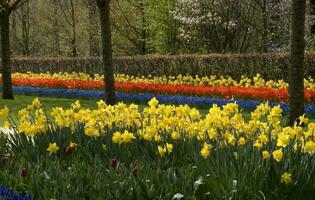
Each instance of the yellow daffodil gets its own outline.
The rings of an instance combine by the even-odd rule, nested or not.
[[[49,143],[49,148],[48,146],[47,151],[49,151],[51,153],[58,153],[56,152],[60,149],[59,148],[56,143]]]
[[[267,136],[268,135],[262,134],[258,136],[259,141],[264,144],[267,144],[269,140]]]
[[[308,118],[305,118],[305,114],[303,114],[303,115],[299,117],[299,125],[306,124],[307,124],[308,120]]]
[[[173,150],[173,145],[168,143],[166,143],[166,145],[167,153],[170,154]]]
[[[201,152],[201,156],[205,158],[205,159],[209,157],[212,147],[212,145],[210,144],[204,143],[203,148],[202,147],[200,154]]]
[[[4,108],[0,110],[0,118],[7,118],[9,114],[9,110],[5,105]]]
[[[244,137],[240,137],[238,141],[238,145],[240,146],[245,145],[246,141]]]
[[[159,102],[158,101],[155,97],[151,99],[148,103],[148,104],[150,107],[154,107],[158,105]]]
[[[105,151],[107,151],[107,145],[106,144],[102,144],[102,149]]]
[[[171,135],[172,139],[174,140],[178,140],[182,137],[180,135],[177,131],[173,131]]]
[[[163,157],[167,151],[167,149],[166,148],[159,145],[158,146],[158,153],[159,153],[161,157]]]
[[[73,148],[74,148],[78,146],[78,144],[73,142],[70,142],[69,146]]]
[[[292,174],[290,173],[285,172],[281,177],[281,183],[289,184],[292,183],[292,176],[291,178]]]
[[[262,152],[262,155],[263,159],[268,159],[270,156],[269,152],[265,150],[265,151]]]
[[[304,146],[304,152],[307,153],[314,153],[315,149],[315,142],[311,141],[307,141]]]
[[[131,132],[130,134],[127,130],[125,131],[124,132],[121,136],[120,135],[122,142],[127,143],[128,143],[132,140],[136,138],[134,136]],[[113,140],[114,142],[114,139]]]
[[[81,108],[80,102],[78,100],[73,104],[71,106],[73,110],[77,110]]]
[[[282,133],[281,134],[280,132],[279,137],[277,141],[277,146],[280,147],[285,147],[289,144],[290,136]]]
[[[40,101],[38,97],[36,97],[32,102],[33,107],[37,108],[41,107],[41,105]]]
[[[275,150],[272,154],[274,159],[278,162],[280,162],[281,161],[283,157],[283,153],[281,149],[277,150]]]
[[[123,139],[122,136],[123,135],[119,132],[115,132],[112,137],[112,139],[113,143],[117,143],[121,144]]]
[[[256,148],[260,149],[264,146],[263,145],[260,140],[255,140],[254,145],[254,147],[258,147]]]

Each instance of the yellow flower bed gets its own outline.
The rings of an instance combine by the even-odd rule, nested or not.
[[[231,103],[226,105],[221,108],[216,105],[210,108],[208,114],[202,116],[197,109],[184,105],[177,106],[169,105],[160,105],[154,97],[140,113],[137,105],[133,104],[129,105],[122,103],[112,106],[106,105],[102,100],[97,103],[98,108],[94,110],[82,108],[78,100],[68,109],[64,109],[59,107],[53,108],[49,116],[46,115],[40,102],[37,97],[30,105],[19,111],[18,115],[17,130],[22,134],[32,137],[38,134],[44,134],[49,130],[55,130],[58,128],[66,128],[70,130],[74,133],[80,126],[84,128],[84,134],[88,137],[101,137],[109,133],[113,133],[111,137],[113,143],[119,145],[123,143],[133,143],[134,140],[142,140],[148,142],[153,142],[158,144],[157,152],[162,156],[171,154],[173,150],[173,143],[180,140],[185,141],[196,139],[201,143],[200,155],[207,159],[210,156],[212,151],[217,148],[234,147],[240,148],[249,143],[260,152],[261,150],[262,159],[268,159],[270,155],[278,162],[285,158],[284,149],[291,151],[305,153],[314,153],[315,149],[315,144],[314,140],[315,132],[315,123],[309,123],[306,129],[301,128],[302,124],[307,125],[308,119],[303,116],[298,120],[301,122],[293,127],[286,127],[281,124],[282,114],[282,109],[278,106],[271,108],[268,103],[259,105],[256,110],[251,113],[250,119],[245,120],[237,104]],[[6,107],[0,110],[0,119],[6,121],[6,126],[9,126],[9,111]],[[51,152],[57,147],[49,146]]]
[[[115,80],[119,82],[145,83],[168,84],[185,84],[199,86],[232,86],[255,87],[262,87],[277,88],[281,89],[283,88],[287,88],[288,84],[283,80],[273,81],[275,80],[264,80],[258,73],[255,77],[249,78],[243,75],[240,81],[233,80],[231,77],[215,76],[214,75],[201,77],[197,76],[194,77],[186,75],[170,76],[150,76],[146,77],[142,76],[141,77],[131,76],[123,74],[115,74]],[[98,81],[103,81],[103,75],[95,74],[93,78],[89,75],[84,73],[58,73],[54,74],[44,73],[39,74],[27,73],[14,73],[12,78],[40,79],[45,78],[49,79],[72,80]],[[305,88],[308,89],[315,89],[315,84],[313,78],[308,78],[304,80]]]

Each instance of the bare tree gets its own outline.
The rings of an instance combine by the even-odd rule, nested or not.
[[[0,3],[0,15],[1,37],[2,59],[2,71],[3,93],[3,98],[6,99],[14,99],[12,86],[11,73],[11,62],[10,41],[10,27],[9,18],[11,13],[24,3],[28,1],[26,0],[1,0]]]
[[[60,43],[59,23],[58,14],[58,5],[57,0],[53,0],[53,25],[52,27],[54,35],[53,36],[53,55],[56,56],[60,55],[61,54]]]
[[[60,0],[55,1],[58,2],[61,12],[66,23],[66,24],[72,29],[68,30],[68,27],[63,27],[68,37],[66,38],[68,43],[70,44],[71,49],[71,53],[73,57],[76,57],[78,55],[78,51],[77,31],[77,14],[76,12],[77,4],[75,0],[68,0],[64,1]]]
[[[310,31],[313,38],[315,35],[315,0],[310,0],[310,16],[311,18]]]
[[[148,24],[147,20],[146,11],[147,3],[143,0],[117,0],[113,5],[115,12],[114,19],[113,28],[115,32],[126,40],[129,41],[136,53],[144,55],[148,53],[148,47],[147,43],[149,35],[148,34]],[[131,13],[133,14],[128,14]]]
[[[85,1],[88,8],[88,18],[89,22],[87,26],[87,29],[89,37],[88,36],[89,44],[89,55],[92,56],[100,56],[99,36],[99,23],[97,12],[97,7],[96,0],[89,0]]]
[[[31,28],[31,19],[30,13],[31,11],[29,1],[22,5],[21,8],[18,10],[21,12],[17,12],[18,16],[18,19],[21,24],[21,40],[20,44],[23,56],[30,56],[31,54],[31,32],[30,34]]]
[[[17,53],[17,45],[18,47],[17,42],[18,44],[17,40],[18,42],[17,33],[17,14],[15,10],[13,13],[12,11],[12,28],[11,26],[12,34],[12,41],[11,39],[12,43],[11,41],[12,48],[11,52],[16,55]]]
[[[297,120],[299,116],[303,115],[304,111],[304,56],[305,42],[304,38],[305,34],[305,20],[306,0],[291,0],[291,10],[290,45],[289,68],[289,124],[293,125],[296,120]]]

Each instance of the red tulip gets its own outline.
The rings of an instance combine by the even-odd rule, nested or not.
[[[65,148],[65,153],[69,155],[71,155],[72,154],[74,149],[72,148],[74,147],[68,146]]]
[[[119,163],[119,161],[115,158],[111,160],[111,166],[115,169],[116,169]]]
[[[29,176],[28,170],[26,168],[22,168],[21,172],[21,176],[26,178],[27,177]]]

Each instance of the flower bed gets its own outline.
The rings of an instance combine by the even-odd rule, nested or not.
[[[206,115],[201,115],[197,109],[184,105],[177,106],[160,104],[154,97],[143,110],[139,111],[137,105],[120,103],[114,106],[108,106],[102,101],[97,102],[97,108],[92,110],[82,108],[78,100],[69,109],[55,108],[47,114],[39,99],[35,99],[32,103],[18,113],[18,119],[12,122],[7,108],[0,109],[1,121],[11,121],[10,126],[15,132],[10,139],[0,136],[0,158],[6,157],[6,161],[0,165],[0,182],[15,189],[21,188],[37,199],[105,199],[170,199],[181,196],[190,199],[214,199],[225,198],[254,199],[258,197],[269,199],[310,199],[315,192],[314,160],[315,144],[314,137],[315,125],[302,115],[294,127],[283,126],[282,109],[278,106],[271,107],[268,103],[258,105],[249,119],[245,119],[239,106],[234,102],[221,107],[214,104]]]
[[[120,75],[116,84],[117,91],[127,93],[152,93],[156,94],[179,95],[194,96],[217,97],[222,97],[226,99],[234,98],[239,99],[266,100],[271,101],[286,102],[288,98],[288,90],[282,86],[286,84],[282,82],[270,82],[269,87],[260,86],[267,82],[258,76],[253,79],[255,84],[251,85],[252,80],[244,78],[238,83],[233,80],[222,78],[221,82],[215,79],[211,82],[209,78],[208,83],[213,86],[207,86],[201,85],[206,83],[205,78],[199,83],[193,79],[192,84],[180,84],[180,81],[176,80],[172,82],[167,79],[163,83],[158,83],[159,78],[154,84],[154,78],[152,79],[141,78],[133,80],[128,77],[124,79],[122,75]],[[58,89],[75,89],[98,90],[102,90],[104,87],[104,82],[96,78],[93,80],[88,76],[84,74],[81,75],[84,80],[78,80],[79,75],[69,75],[71,79],[64,75],[51,75],[47,74],[37,75],[42,78],[37,78],[32,74],[28,75],[16,74],[13,79],[13,84],[16,86],[27,86]],[[305,80],[308,89],[305,90],[305,98],[307,102],[312,102],[315,96],[315,90],[310,88],[314,88],[314,83],[311,81]],[[274,86],[279,86],[279,88],[271,88]],[[220,82],[222,86],[218,85]]]
[[[251,78],[244,76],[238,81],[231,78],[231,77],[217,76],[213,75],[200,77],[198,76],[180,75],[174,76],[143,76],[139,77],[122,74],[115,74],[115,81],[122,83],[142,83],[165,84],[185,85],[200,86],[230,86],[253,87],[265,87],[279,89],[283,89],[287,88],[288,84],[283,80],[266,80],[262,78],[259,74]],[[87,74],[83,73],[57,73],[53,74],[45,73],[36,74],[30,73],[13,73],[13,79],[44,79],[65,80],[72,81],[70,80],[93,81],[104,81],[104,76],[95,73],[93,77]],[[305,89],[315,89],[315,84],[313,78],[304,79]]]
[[[125,83],[118,82],[115,84],[117,91],[123,92],[142,93],[145,92],[159,94],[178,95],[177,94],[197,96],[220,96],[225,98],[229,98],[233,97],[238,98],[244,98],[262,100],[267,100],[271,101],[276,100],[282,102],[287,101],[288,95],[287,89],[277,89],[262,87],[251,87],[229,86],[214,86],[210,87],[204,86],[197,86],[169,84],[136,83],[129,82]],[[47,88],[76,89],[85,89],[89,90],[93,89],[102,90],[104,87],[104,82],[98,81],[62,80],[46,79],[14,79],[13,84],[17,86],[27,86]],[[305,90],[305,97],[308,102],[311,102],[315,96],[315,90]]]
[[[155,97],[161,102],[167,104],[185,104],[198,106],[218,104],[216,105],[223,105],[235,102],[244,109],[252,110],[264,101],[260,101],[241,99],[232,99],[212,98],[192,96],[168,95],[163,95],[151,93],[123,93],[119,92],[115,94],[118,101],[129,102],[146,102]],[[48,88],[28,87],[13,87],[14,92],[18,94],[36,96],[47,96],[69,98],[102,99],[106,97],[103,91],[91,90],[64,89],[52,89]],[[309,115],[315,114],[315,105],[305,105],[305,112]],[[284,103],[270,102],[270,106],[275,106],[279,105],[284,111],[288,111],[288,105]],[[3,89],[0,85],[0,91]]]

